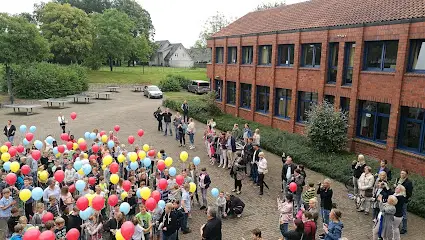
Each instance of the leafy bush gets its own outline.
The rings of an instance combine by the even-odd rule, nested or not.
[[[179,92],[181,89],[181,87],[178,81],[178,80],[172,78],[166,77],[165,79],[161,80],[159,84],[159,88],[164,92]]]
[[[280,155],[284,152],[289,155],[291,155],[296,163],[301,164],[314,171],[319,172],[331,178],[344,183],[351,175],[351,163],[356,157],[355,153],[350,153],[343,151],[337,153],[333,152],[321,152],[311,147],[307,138],[301,135],[285,132],[281,130],[262,125],[256,122],[249,121],[226,114],[214,115],[208,111],[208,104],[203,100],[188,100],[190,107],[192,116],[199,121],[206,123],[208,119],[213,118],[216,123],[218,128],[223,131],[228,131],[232,129],[234,123],[238,123],[241,127],[244,123],[248,123],[252,129],[259,128],[263,136],[261,140],[262,148],[275,154]],[[414,183],[414,190],[412,199],[408,206],[410,211],[422,217],[425,217],[425,183],[425,178],[411,173],[409,177]],[[181,102],[168,98],[163,103],[164,106],[177,111],[180,110]],[[375,159],[367,158],[367,164],[375,170],[378,168],[379,162]],[[392,169],[394,177],[399,175],[399,169]]]
[[[306,127],[306,135],[313,147],[317,150],[328,152],[337,152],[342,150],[346,147],[347,139],[347,134],[346,134],[348,126],[347,123],[347,114],[339,110],[335,111],[334,105],[331,104],[325,101],[324,100],[322,104],[315,105],[307,112],[308,120]]]
[[[178,81],[181,88],[182,89],[187,89],[188,86],[191,82],[191,80],[190,80],[184,76],[183,75],[179,75],[169,74],[166,76],[166,79],[173,79]]]
[[[54,64],[44,63],[32,63],[34,64],[16,65],[12,65],[13,92],[16,97],[21,98],[36,99],[61,97],[82,92],[88,90],[88,82],[86,70],[85,68],[78,65],[63,66]],[[5,86],[5,78],[2,85]]]

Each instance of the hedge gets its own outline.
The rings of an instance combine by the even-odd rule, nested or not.
[[[261,142],[262,148],[280,156],[284,152],[292,156],[295,162],[305,165],[307,168],[325,175],[340,182],[345,182],[351,174],[351,162],[356,159],[356,154],[347,152],[331,153],[325,153],[315,150],[310,146],[306,137],[296,134],[289,133],[281,130],[262,125],[256,122],[248,121],[244,119],[225,114],[216,115],[212,115],[206,110],[208,106],[205,101],[199,100],[189,101],[190,109],[191,113],[190,116],[202,122],[206,123],[208,119],[213,118],[220,130],[227,131],[232,129],[234,123],[238,123],[240,127],[245,123],[249,124],[251,129],[259,128],[262,135],[268,137],[263,137]],[[412,199],[408,206],[410,211],[422,217],[425,217],[425,181],[424,177],[414,174],[410,174],[409,178],[414,182],[414,190]],[[172,99],[166,99],[162,102],[164,106],[177,111],[180,110],[180,103]],[[367,164],[374,169],[378,168],[379,162],[375,159],[367,158]],[[392,168],[394,179],[399,175],[400,169]]]
[[[190,84],[191,80],[190,80],[184,76],[180,75],[168,74],[164,79],[160,81],[159,85],[160,89],[164,92],[178,92],[183,89],[187,89],[187,86]]]
[[[33,64],[17,65],[12,65],[13,92],[15,97],[26,99],[38,99],[62,97],[82,92],[88,90],[88,80],[86,70],[86,68],[76,65],[65,66],[61,65],[46,63],[31,63]],[[3,90],[6,85],[5,75],[3,78]]]

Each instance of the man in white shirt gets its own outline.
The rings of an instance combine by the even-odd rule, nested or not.
[[[67,122],[63,114],[61,112],[58,117],[58,121],[60,125],[60,126],[62,129],[63,133],[67,132],[65,131],[65,127]]]
[[[293,175],[296,168],[296,166],[293,162],[291,157],[287,155],[286,159],[283,153],[282,157],[282,162],[283,160],[284,164],[282,168],[282,177],[281,175],[282,181],[282,188],[283,196],[286,196],[287,192],[287,186],[291,180]]]
[[[53,179],[49,179],[47,182],[48,187],[44,190],[43,196],[43,200],[46,204],[47,203],[49,202],[49,198],[50,196],[54,196],[57,200],[59,203],[60,197],[60,190],[59,186],[56,185],[56,181]]]

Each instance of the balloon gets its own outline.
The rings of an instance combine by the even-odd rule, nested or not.
[[[78,240],[80,235],[79,231],[75,228],[73,228],[69,230],[66,235],[66,239],[69,240]]]
[[[93,153],[97,153],[99,150],[99,146],[96,144],[92,146],[92,149]]]
[[[42,217],[42,222],[45,223],[49,221],[54,219],[54,215],[50,212],[46,212]]]
[[[145,152],[149,151],[150,148],[148,144],[144,144],[142,148]]]
[[[90,138],[91,140],[95,140],[97,136],[96,133],[92,132],[91,134],[90,132]]]
[[[87,149],[87,144],[85,141],[80,143],[79,144],[78,146],[81,151],[86,151]]]
[[[135,226],[131,221],[127,221],[123,223],[120,230],[121,233],[125,240],[126,239],[131,239],[132,235],[133,236],[135,230]]]
[[[25,138],[25,139],[29,141],[29,142],[32,141],[34,137],[33,133],[29,132],[30,133],[26,133]]]
[[[90,139],[90,132],[85,132],[84,135],[85,140],[86,139]]]
[[[195,158],[194,156],[193,162],[195,166],[198,166],[200,163],[200,159],[197,155]]]
[[[60,183],[64,180],[65,176],[65,174],[63,170],[59,170],[55,172],[54,175],[55,180],[59,182]]]
[[[25,138],[23,140],[24,147],[25,146],[29,145],[29,141]]]
[[[105,204],[104,204],[105,202],[104,197],[100,196],[95,196],[92,200],[92,206],[94,210],[99,211],[103,209]]]
[[[31,126],[29,130],[32,134],[33,133],[36,131],[36,127],[35,126]]]
[[[115,238],[117,240],[126,240],[123,236],[120,229],[116,231]]]
[[[8,147],[9,150],[12,146],[12,143],[10,142],[6,142],[3,144]]]
[[[162,209],[164,209],[166,204],[165,201],[161,200],[159,201],[158,202],[158,206]]]
[[[76,189],[80,192],[81,192],[85,189],[86,185],[86,183],[82,180],[78,180],[75,184]]]
[[[109,166],[112,162],[113,159],[111,155],[106,155],[108,156],[104,156],[103,160],[103,164],[107,166]]]
[[[107,133],[105,131],[101,131],[99,134],[101,137]]]
[[[172,165],[173,161],[171,157],[167,157],[164,161],[165,165],[168,167],[170,167]]]
[[[129,153],[128,154],[129,158],[131,162],[133,162],[137,161],[138,156],[137,155],[135,152],[131,152]]]
[[[5,162],[3,165],[3,169],[6,171],[10,171],[11,167],[11,162],[7,161],[9,162]]]
[[[73,150],[77,150],[79,146],[77,143],[73,143],[73,147],[72,148]]]
[[[213,188],[211,191],[212,196],[215,198],[217,198],[219,194],[219,190],[217,188]]]
[[[180,154],[180,157],[181,161],[185,162],[186,161],[188,157],[188,153],[186,151],[182,151]]]
[[[114,184],[117,184],[119,181],[119,176],[116,174],[111,174],[110,178],[110,182]]]
[[[25,175],[28,175],[29,174],[31,170],[29,166],[27,165],[23,165],[21,168],[21,173]]]
[[[19,198],[24,202],[28,201],[31,197],[31,191],[28,189],[23,189],[21,190],[20,190],[19,194]]]
[[[161,171],[163,171],[165,168],[165,164],[163,160],[159,160],[157,164],[157,168]]]
[[[53,144],[54,138],[50,136],[49,136],[44,140],[49,144]]]
[[[1,153],[5,153],[8,152],[8,147],[5,145],[1,146],[0,149]]]
[[[90,173],[92,170],[92,168],[90,164],[84,164],[82,168],[85,175],[91,174]]]
[[[31,228],[33,229],[29,229],[24,233],[23,240],[35,240],[39,239],[39,237],[41,233],[37,228]],[[71,239],[69,240],[73,240],[75,239]]]
[[[128,214],[130,210],[130,206],[129,203],[125,202],[121,203],[121,204],[119,208],[120,212],[121,212],[125,215],[127,215]]]
[[[64,145],[61,145],[57,146],[57,152],[61,153],[64,153],[65,151],[65,146]],[[58,153],[55,153],[55,150],[54,153],[56,154]]]
[[[139,187],[136,192],[136,196],[139,198],[141,198],[141,190]]]
[[[73,111],[70,115],[71,119],[74,120],[75,120],[75,119],[77,116],[78,115],[74,112]]]
[[[291,182],[289,185],[289,190],[293,193],[295,193],[297,189],[297,184],[295,182]]]
[[[27,129],[26,125],[21,125],[20,127],[20,131],[21,133],[25,133]]]
[[[176,178],[176,182],[178,185],[182,185],[184,182],[184,177],[181,175],[177,175]]]
[[[8,152],[4,152],[6,153],[2,153],[1,156],[1,160],[6,162],[10,160],[11,156]]]
[[[70,141],[66,143],[66,148],[69,150],[73,149],[73,142]]]
[[[20,153],[21,153],[25,150],[23,146],[22,145],[18,145],[17,147],[17,151]]]
[[[59,147],[54,147],[53,150],[53,154],[55,155],[60,154],[58,148]]]
[[[155,156],[155,150],[151,149],[153,150],[149,150],[148,152],[148,156],[153,157]]]
[[[129,144],[133,144],[135,140],[134,136],[129,136],[128,139]]]
[[[153,211],[156,207],[156,203],[155,199],[151,198],[150,198],[146,200],[145,204],[146,208],[150,211]]]
[[[73,165],[74,169],[77,171],[81,169],[82,167],[82,162],[80,161],[75,161]]]
[[[45,230],[47,231],[44,231],[40,234],[38,239],[43,240],[55,240],[56,238],[55,234],[54,232],[50,230]],[[52,219],[50,220],[53,220],[53,216]],[[43,223],[45,223],[44,221]]]
[[[18,152],[16,148],[17,147],[13,147],[13,146],[9,148],[8,152],[12,158],[13,157],[16,156],[17,152]]]
[[[109,169],[112,174],[114,174],[118,172],[119,171],[119,167],[118,163],[114,162],[110,164]]]
[[[74,184],[73,184],[69,186],[69,191],[70,193],[74,193],[76,189]]]
[[[170,177],[171,176],[175,176],[177,172],[175,168],[173,167],[172,166],[169,170]]]
[[[149,158],[145,158],[143,161],[144,168],[145,167],[149,167],[151,164],[151,160]]]
[[[167,188],[168,184],[167,180],[163,178],[162,177],[159,181],[158,185],[161,190],[165,190]]]
[[[118,203],[118,199],[117,195],[110,195],[108,199],[108,204],[112,207],[113,207]]]
[[[90,217],[91,213],[91,212],[90,208],[85,209],[87,210],[81,211],[80,209],[79,215],[82,220],[86,220]]]
[[[88,182],[91,186],[94,186],[96,183],[96,178],[94,177],[89,177]]]
[[[32,192],[31,197],[32,195],[33,200],[38,201],[42,198],[43,194],[44,193],[42,188],[38,187],[37,187],[33,189]]]
[[[12,173],[8,173],[10,174],[7,174],[5,179],[7,183],[7,184],[12,185],[14,185],[16,182],[17,178],[16,174]]]
[[[89,206],[91,207],[92,205],[92,201],[96,195],[95,194],[91,194],[89,193],[84,196],[87,198],[89,202]]]
[[[124,155],[122,154],[120,154],[117,159],[118,159],[119,164],[120,163],[124,162],[125,158],[126,159]]]
[[[76,206],[77,206],[79,210],[83,211],[87,209],[89,205],[89,200],[84,196],[82,196],[78,198],[76,202]]]
[[[119,125],[115,125],[114,128],[114,129],[117,133],[120,129],[120,126]]]
[[[159,191],[156,190],[152,192],[151,195],[152,198],[155,199],[156,203],[157,201],[158,203],[161,198],[161,195]]]
[[[136,162],[131,162],[130,165],[130,169],[133,170],[137,170],[139,166],[140,165]]]
[[[140,129],[137,131],[138,136],[141,137],[144,135],[144,130]],[[146,149],[146,151],[147,151],[147,150]]]
[[[81,176],[84,176],[84,172],[82,168],[81,169],[76,172]]]
[[[70,140],[69,139],[69,137],[67,133],[62,133],[60,136],[61,140],[66,141]]]
[[[32,150],[31,155],[33,159],[38,161],[41,157],[41,152],[38,150]]]
[[[109,140],[107,144],[108,148],[112,149],[115,145],[114,141],[110,140]]]
[[[151,190],[147,187],[143,187],[141,190],[141,195],[144,200],[147,200],[151,195]]]
[[[10,164],[10,170],[15,173],[20,169],[20,165],[19,162],[15,162],[17,161],[13,162]]]
[[[101,137],[101,141],[104,143],[106,143],[108,141],[108,137],[106,135],[102,135]]]
[[[120,199],[124,201],[124,199],[128,197],[128,193],[124,191],[125,192],[122,192],[120,196],[122,198]]]
[[[39,179],[40,177],[40,180],[44,181],[48,181],[47,180],[49,176],[49,173],[45,170],[41,171],[43,172],[40,172]]]
[[[125,180],[124,182],[123,180],[122,187],[124,190],[125,191],[127,192],[130,191],[131,186],[132,184],[129,180]]]
[[[142,150],[143,151],[139,151],[138,154],[139,159],[145,159],[146,157],[146,152]]]
[[[190,187],[189,192],[191,192],[192,193],[196,191],[196,184],[193,182],[191,182],[189,183]]]

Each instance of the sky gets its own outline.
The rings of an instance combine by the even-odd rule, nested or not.
[[[137,0],[150,14],[156,31],[155,40],[168,40],[173,43],[182,43],[186,48],[190,48],[198,38],[201,31],[206,20],[217,12],[221,12],[226,16],[230,18],[240,18],[257,7],[260,3],[277,2],[279,0]],[[34,3],[46,2],[49,0],[0,0],[0,12],[5,12],[13,14],[24,12],[32,12]],[[287,4],[305,1],[306,0],[286,0]]]

